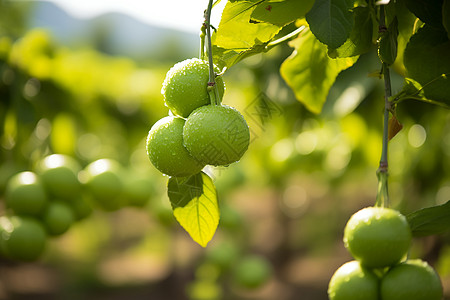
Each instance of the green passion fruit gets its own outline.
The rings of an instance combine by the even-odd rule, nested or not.
[[[372,271],[361,266],[361,264],[357,261],[351,261],[344,264],[338,269],[334,273],[329,283],[328,290],[328,295],[330,300],[379,300],[379,279]]]
[[[406,218],[396,210],[388,208],[376,207],[367,207],[353,214],[346,225],[344,232],[344,242],[345,246],[355,259],[359,260],[365,267],[377,268],[391,266],[399,262],[406,254],[410,246],[412,235]]]
[[[207,89],[209,78],[209,62],[196,58],[191,58],[175,64],[167,73],[164,81],[161,92],[163,94],[165,102],[168,108],[176,115],[187,118],[193,110],[201,106],[210,104],[210,99]],[[221,77],[219,76],[215,78],[215,79],[221,100],[224,93],[224,83]],[[214,70],[218,71],[217,66]]]
[[[222,166],[231,164],[241,159],[241,158],[248,148],[250,140],[250,135],[249,128],[244,118],[235,108],[224,105],[208,105],[197,108],[187,119],[183,131],[183,141],[190,154],[197,160],[207,165]]]
[[[186,177],[197,173],[201,171],[205,165],[198,160],[191,156],[187,149],[183,145],[183,128],[185,124],[185,120],[181,118],[172,116],[168,116],[161,119],[152,126],[147,138],[147,153],[152,164],[162,173],[170,176],[179,177]]]

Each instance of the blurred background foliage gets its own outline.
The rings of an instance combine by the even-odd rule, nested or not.
[[[375,75],[381,69],[375,50],[362,56],[355,66],[341,73],[331,90],[322,114],[314,116],[298,103],[279,74],[279,65],[293,50],[284,44],[263,55],[257,55],[235,66],[225,75],[226,91],[223,103],[239,108],[249,124],[252,136],[250,148],[241,161],[226,168],[209,169],[218,190],[221,212],[218,232],[206,249],[199,247],[174,221],[166,194],[166,180],[150,165],[145,150],[145,138],[152,124],[168,113],[160,92],[165,73],[176,62],[198,55],[195,45],[183,47],[185,41],[167,33],[164,39],[157,40],[133,53],[114,48],[109,37],[113,29],[105,19],[91,24],[88,40],[57,36],[48,28],[34,28],[30,23],[40,6],[27,3],[0,2],[0,200],[9,178],[18,172],[33,169],[39,160],[52,153],[66,154],[76,158],[83,167],[98,159],[107,158],[118,161],[123,167],[123,178],[137,178],[153,192],[143,207],[126,206],[116,211],[107,212],[95,207],[91,215],[75,224],[63,236],[51,239],[43,257],[36,263],[22,263],[3,258],[0,262],[0,299],[209,299],[299,299],[327,299],[326,291],[328,282],[335,269],[350,258],[342,244],[343,228],[349,216],[360,208],[375,204],[376,174],[381,148],[383,84]],[[420,208],[443,203],[450,199],[450,115],[448,110],[417,102],[399,104],[398,118],[404,127],[390,143],[390,193],[392,205],[406,214]],[[411,256],[427,259],[440,273],[445,289],[446,299],[450,299],[450,235],[445,235],[416,239]],[[401,88],[402,78],[393,73],[394,91]],[[198,37],[190,36],[196,46]]]

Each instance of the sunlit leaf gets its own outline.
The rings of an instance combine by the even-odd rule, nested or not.
[[[337,48],[343,44],[348,38],[353,27],[354,21],[351,10],[354,1],[348,0],[316,0],[311,10],[306,15],[306,20],[310,26],[311,30],[318,40],[332,48]]]
[[[76,145],[77,137],[76,122],[74,118],[70,115],[66,113],[60,113],[54,118],[52,126],[51,137],[51,143],[52,147],[56,153],[72,155],[74,154]]]
[[[246,58],[256,54],[261,53],[267,51],[266,47],[269,42],[262,43],[258,41],[257,43],[250,48],[241,51],[237,51],[232,49],[225,49],[217,46],[213,46],[213,59],[215,63],[221,69],[227,68],[228,70],[232,66]]]
[[[251,48],[256,44],[266,42],[272,39],[281,27],[267,23],[259,23],[251,22],[250,19],[251,15],[258,4],[263,2],[262,0],[260,1],[242,1],[228,2],[225,7],[217,31],[213,36],[213,44],[226,50],[231,49],[237,51],[242,51]]]
[[[410,225],[414,237],[415,236],[425,236],[444,233],[450,230],[450,201],[442,205],[426,208],[419,210],[407,215],[407,219]]]
[[[251,15],[251,19],[255,22],[267,22],[276,25],[280,26],[284,26],[296,20],[304,17],[307,12],[311,9],[314,2],[313,0],[304,0],[300,1],[296,0],[271,0],[269,1],[265,1],[257,6]]]
[[[282,63],[280,70],[282,77],[293,90],[297,99],[301,102],[311,111],[315,113],[320,113],[325,102],[330,88],[341,71],[350,67],[357,61],[358,57],[331,59],[327,54],[327,46],[319,42],[309,30],[304,30],[299,37],[291,42],[290,45],[295,48],[294,52]]]
[[[411,78],[418,82],[423,88],[424,96],[428,99],[445,103],[450,106],[450,81],[449,77],[450,71],[450,42],[445,31],[435,29],[426,25],[416,32],[411,38],[404,52],[404,64],[407,71],[407,77]]]
[[[192,176],[183,178],[171,177],[168,182],[168,194],[173,210],[174,216],[179,223],[190,235],[192,239],[203,247],[205,247],[215,234],[219,221],[219,211],[215,186],[209,176],[202,172]]]
[[[334,49],[329,47],[328,53],[330,57],[334,58],[337,57],[349,57],[362,54],[368,51],[372,45],[372,40],[373,26],[372,19],[370,16],[370,8],[366,7],[356,7],[354,10],[354,25],[349,37],[341,47]]]

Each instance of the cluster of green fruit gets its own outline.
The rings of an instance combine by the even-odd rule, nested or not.
[[[164,97],[165,105],[169,108],[173,115],[166,116],[154,124],[150,130],[147,139],[147,153],[152,164],[161,172],[169,176],[184,177],[199,173],[206,165],[223,166],[228,165],[239,160],[247,149],[250,141],[250,135],[248,126],[244,118],[236,109],[229,106],[218,104],[211,104],[210,95],[210,89],[218,88],[218,103],[220,103],[224,93],[224,82],[220,76],[216,76],[215,80],[216,86],[208,87],[209,77],[209,64],[204,60],[193,58],[175,64],[168,72],[161,91]]]
[[[137,179],[126,181],[121,167],[117,161],[110,159],[98,159],[82,169],[78,161],[69,156],[58,154],[52,154],[39,161],[33,171],[27,171],[16,173],[7,181],[4,198],[5,202],[5,213],[0,219],[0,253],[4,256],[14,260],[25,261],[32,261],[38,259],[44,251],[48,237],[61,236],[77,221],[85,218],[91,214],[94,206],[106,211],[114,211],[127,205],[144,206],[154,192],[151,183]]]
[[[344,231],[344,244],[355,259],[342,265],[334,274],[329,283],[328,292],[329,300],[441,300],[443,293],[440,278],[433,268],[423,261],[418,259],[407,259],[403,261],[409,250],[412,237],[409,225],[405,217],[397,211],[393,209],[378,207],[367,207],[354,214],[349,220]]]

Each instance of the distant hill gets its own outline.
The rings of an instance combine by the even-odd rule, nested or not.
[[[125,55],[139,61],[148,59],[155,60],[172,61],[198,55],[199,39],[198,35],[150,25],[140,21],[128,15],[119,13],[109,13],[90,19],[81,19],[75,18],[53,3],[41,1],[33,3],[34,8],[29,20],[28,28],[42,27],[49,29],[58,41],[69,46],[77,46],[89,44],[103,52],[114,55]]]

